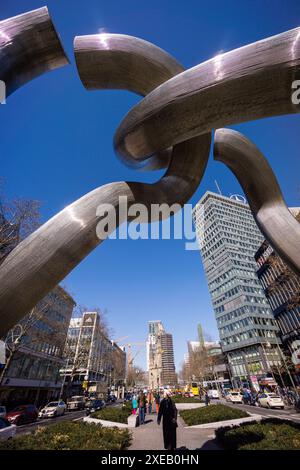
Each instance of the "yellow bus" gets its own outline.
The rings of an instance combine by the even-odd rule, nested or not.
[[[193,382],[194,383],[191,383],[190,391],[192,392],[194,396],[199,396],[199,388],[197,383]]]

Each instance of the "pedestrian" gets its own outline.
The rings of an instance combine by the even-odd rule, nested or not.
[[[170,392],[167,389],[164,394],[164,397],[159,406],[159,408],[157,420],[157,424],[160,425],[161,419],[163,419],[163,430],[164,448],[167,450],[176,450],[176,428],[178,427],[177,422],[177,409],[175,404],[171,398]]]
[[[135,416],[136,414],[138,405],[137,400],[137,399],[136,395],[133,395],[132,402],[132,411]]]
[[[148,413],[151,414],[152,412],[153,396],[152,390],[150,390],[147,397],[148,407]]]
[[[143,391],[141,391],[138,398],[138,402],[139,418],[139,424],[141,425],[145,423],[145,412],[146,400]]]
[[[210,403],[210,398],[207,391],[205,393],[205,404],[207,407]]]
[[[156,413],[157,414],[158,414],[161,400],[161,397],[159,391],[158,391],[155,397]]]

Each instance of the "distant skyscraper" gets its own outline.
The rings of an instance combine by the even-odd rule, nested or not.
[[[276,336],[277,327],[274,321],[272,313],[256,274],[256,264],[253,256],[264,239],[256,225],[249,207],[242,197],[233,197],[229,198],[212,192],[206,192],[194,209],[193,215],[203,263],[207,278],[223,351],[227,354],[232,373],[239,383],[246,379],[256,381],[259,377],[263,378],[272,365],[280,362],[280,355],[277,347]]]
[[[149,377],[149,384],[150,388],[156,388],[165,385],[174,385],[176,381],[174,360],[173,343],[172,335],[165,332],[162,322],[158,320],[149,322],[149,330],[147,346],[147,361]]]

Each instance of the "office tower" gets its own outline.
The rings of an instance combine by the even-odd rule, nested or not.
[[[267,241],[264,241],[256,253],[255,257],[257,264],[257,274],[266,295],[280,331],[280,335],[286,355],[290,355],[294,368],[293,372],[296,383],[300,384],[300,278],[292,271],[287,266]],[[289,209],[297,215],[300,220],[300,210]]]
[[[149,387],[153,389],[162,386],[171,385],[175,385],[176,381],[172,334],[166,333],[161,321],[157,320],[148,322],[149,328],[149,332],[148,336],[147,349],[148,354],[147,361],[149,377]]]
[[[221,348],[227,356],[235,383],[239,385],[245,382],[256,386],[259,380],[264,380],[273,365],[280,363],[280,353],[277,347],[276,333],[278,329],[276,325],[269,305],[256,274],[256,264],[253,256],[264,239],[256,225],[249,207],[242,196],[227,197],[211,192],[206,192],[192,211],[203,264],[207,279],[220,337]]]

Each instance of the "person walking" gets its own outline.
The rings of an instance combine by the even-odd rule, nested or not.
[[[153,399],[153,395],[152,390],[150,390],[147,397],[148,409],[148,414],[152,414],[152,409]]]
[[[139,418],[139,424],[141,425],[145,423],[145,412],[146,400],[143,391],[141,391],[138,398],[138,402]]]
[[[160,401],[160,396],[159,391],[158,391],[155,396],[156,413],[157,415],[159,411]]]
[[[159,426],[163,418],[163,432],[164,448],[167,450],[176,450],[176,428],[178,427],[177,422],[177,409],[175,404],[172,399],[169,391],[165,391],[164,397],[159,406],[158,416],[157,419],[157,423]]]
[[[210,398],[207,391],[205,393],[205,404],[207,407],[210,403]]]
[[[136,414],[138,405],[137,400],[137,399],[136,395],[133,395],[132,402],[132,411],[135,416]]]

